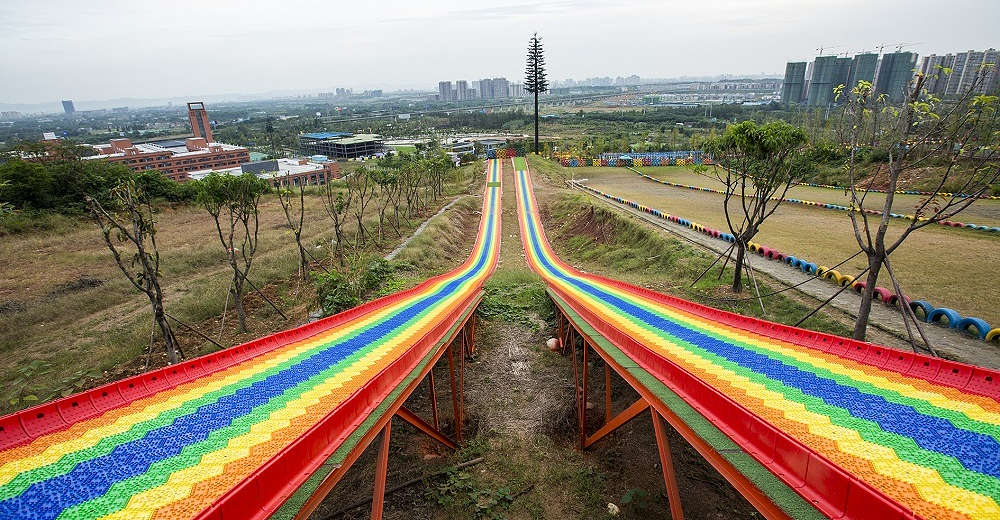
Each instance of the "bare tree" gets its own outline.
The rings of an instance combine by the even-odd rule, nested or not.
[[[281,182],[281,186],[278,189],[278,197],[288,224],[292,231],[298,248],[299,258],[299,274],[301,279],[305,279],[308,275],[309,269],[309,265],[306,255],[306,250],[302,244],[301,238],[304,221],[304,189],[304,182],[298,182],[298,197],[297,206],[293,199],[293,189],[290,174],[286,174]],[[293,218],[293,213],[297,213],[297,219]]]
[[[752,121],[745,121],[728,127],[723,135],[706,143],[706,150],[713,154],[715,159],[713,168],[699,168],[700,172],[708,171],[725,186],[724,204],[723,208],[729,230],[736,239],[734,245],[736,255],[732,291],[741,292],[743,288],[742,275],[748,244],[759,231],[765,220],[775,212],[790,187],[799,181],[807,170],[805,162],[802,158],[802,150],[807,140],[804,131],[781,121],[758,126]]]
[[[247,332],[246,315],[243,304],[249,273],[257,250],[259,224],[258,219],[260,197],[270,189],[269,184],[250,172],[237,176],[223,175],[212,173],[197,183],[198,199],[215,221],[219,239],[226,251],[228,262],[233,272],[230,294],[233,298],[241,332]]]
[[[94,219],[101,228],[104,241],[119,268],[133,286],[148,297],[152,307],[154,320],[160,331],[170,363],[177,363],[180,349],[164,311],[162,290],[160,284],[160,258],[156,242],[156,224],[150,200],[132,179],[125,179],[111,190],[109,208],[105,208],[100,202],[90,196],[86,199]],[[151,338],[150,351],[153,345]]]
[[[351,193],[351,197],[355,203],[353,213],[357,223],[357,228],[355,236],[355,253],[359,252],[367,241],[371,236],[369,231],[364,222],[365,212],[375,196],[377,188],[376,184],[373,180],[370,170],[367,166],[363,166],[351,174],[347,179],[347,185],[348,189]]]
[[[840,128],[841,141],[848,151],[847,166],[851,207],[850,217],[857,242],[867,257],[868,271],[853,335],[855,339],[863,340],[866,335],[874,292],[881,271],[884,267],[892,279],[908,331],[912,322],[923,336],[917,319],[905,301],[890,260],[892,253],[918,229],[950,218],[967,208],[999,183],[1000,171],[997,148],[1000,143],[1000,121],[997,95],[977,94],[990,67],[984,67],[964,92],[955,99],[943,101],[924,91],[926,76],[918,73],[908,85],[904,104],[900,107],[889,106],[885,96],[875,96],[871,83],[863,81],[851,89],[847,98]],[[896,225],[891,224],[896,192],[904,173],[922,167],[925,177],[932,176],[931,186],[921,190],[930,193],[919,201],[905,221],[896,219]],[[884,184],[886,196],[876,211],[865,203],[869,189],[877,182]],[[871,169],[862,168],[865,162],[874,163]],[[933,353],[933,346],[923,337],[924,342]],[[846,94],[841,87],[837,95]]]
[[[328,182],[324,185],[323,196],[323,201],[325,210],[332,220],[334,229],[334,250],[341,268],[346,267],[344,251],[344,233],[343,226],[347,219],[350,208],[352,203],[353,191],[347,189],[346,196],[343,191],[334,187],[332,182]]]

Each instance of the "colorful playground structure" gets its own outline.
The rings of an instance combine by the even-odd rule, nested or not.
[[[585,449],[641,413],[651,412],[673,519],[684,519],[665,433],[668,422],[767,518],[936,519],[1000,519],[1000,372],[739,316],[575,270],[558,259],[544,237],[525,160],[513,158],[518,214],[528,265],[544,278],[557,309],[560,344],[574,364],[580,447]],[[0,418],[0,519],[306,519],[361,453],[381,433],[371,518],[381,518],[392,420],[398,417],[452,449],[462,442],[464,361],[474,344],[474,312],[482,296],[482,284],[496,266],[500,236],[501,164],[500,159],[489,161],[479,236],[470,258],[456,270],[330,318]],[[434,393],[433,366],[447,355],[456,434],[453,440],[441,433],[435,400],[431,419],[420,418],[403,404],[419,383],[426,380]],[[606,424],[590,434],[587,419],[588,384],[599,363],[602,359],[606,382],[617,372],[641,397],[616,416],[606,395]]]

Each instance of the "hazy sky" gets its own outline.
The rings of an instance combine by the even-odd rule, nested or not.
[[[876,49],[881,44],[918,43],[906,48],[923,55],[1000,46],[1000,1],[996,0],[618,0],[515,0],[471,1],[337,0],[223,1],[1,0],[0,15],[0,103],[35,103],[62,99],[89,100],[168,97],[295,90],[329,91],[337,87],[435,90],[438,81],[503,76],[515,81],[523,78],[527,41],[535,30],[542,37],[550,80],[637,74],[644,77],[783,72],[785,61],[808,61],[823,44],[833,53]]]

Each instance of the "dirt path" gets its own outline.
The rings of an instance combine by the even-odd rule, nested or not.
[[[995,345],[951,330],[923,323],[924,331],[934,346],[944,358],[996,369],[1000,369],[1000,356]],[[824,301],[834,295],[841,288],[825,280],[817,279],[785,264],[767,260],[751,255],[749,259],[753,269],[768,276],[780,287],[796,286],[793,290],[818,302]],[[633,208],[612,203],[585,190],[578,190],[604,203],[665,231],[684,241],[718,253],[726,252],[727,244],[686,227],[667,222]],[[905,350],[909,349],[899,310],[876,302],[872,307],[870,325],[885,333],[870,335],[870,340]],[[840,292],[829,305],[854,319],[860,302],[860,295],[852,290]]]

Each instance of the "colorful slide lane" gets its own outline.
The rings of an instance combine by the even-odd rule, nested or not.
[[[827,518],[903,519],[1000,519],[1000,376],[997,372],[735,315],[575,270],[555,256],[544,235],[524,160],[515,159],[519,220],[529,265],[544,278],[550,290],[626,359],[680,397],[745,452]]]
[[[358,439],[358,428],[419,365],[430,351],[481,298],[482,284],[496,266],[500,239],[500,162],[489,161],[479,238],[468,260],[455,271],[425,281],[416,287],[314,323],[15,414],[0,419],[0,519],[206,519],[231,520],[268,517],[339,448]]]

